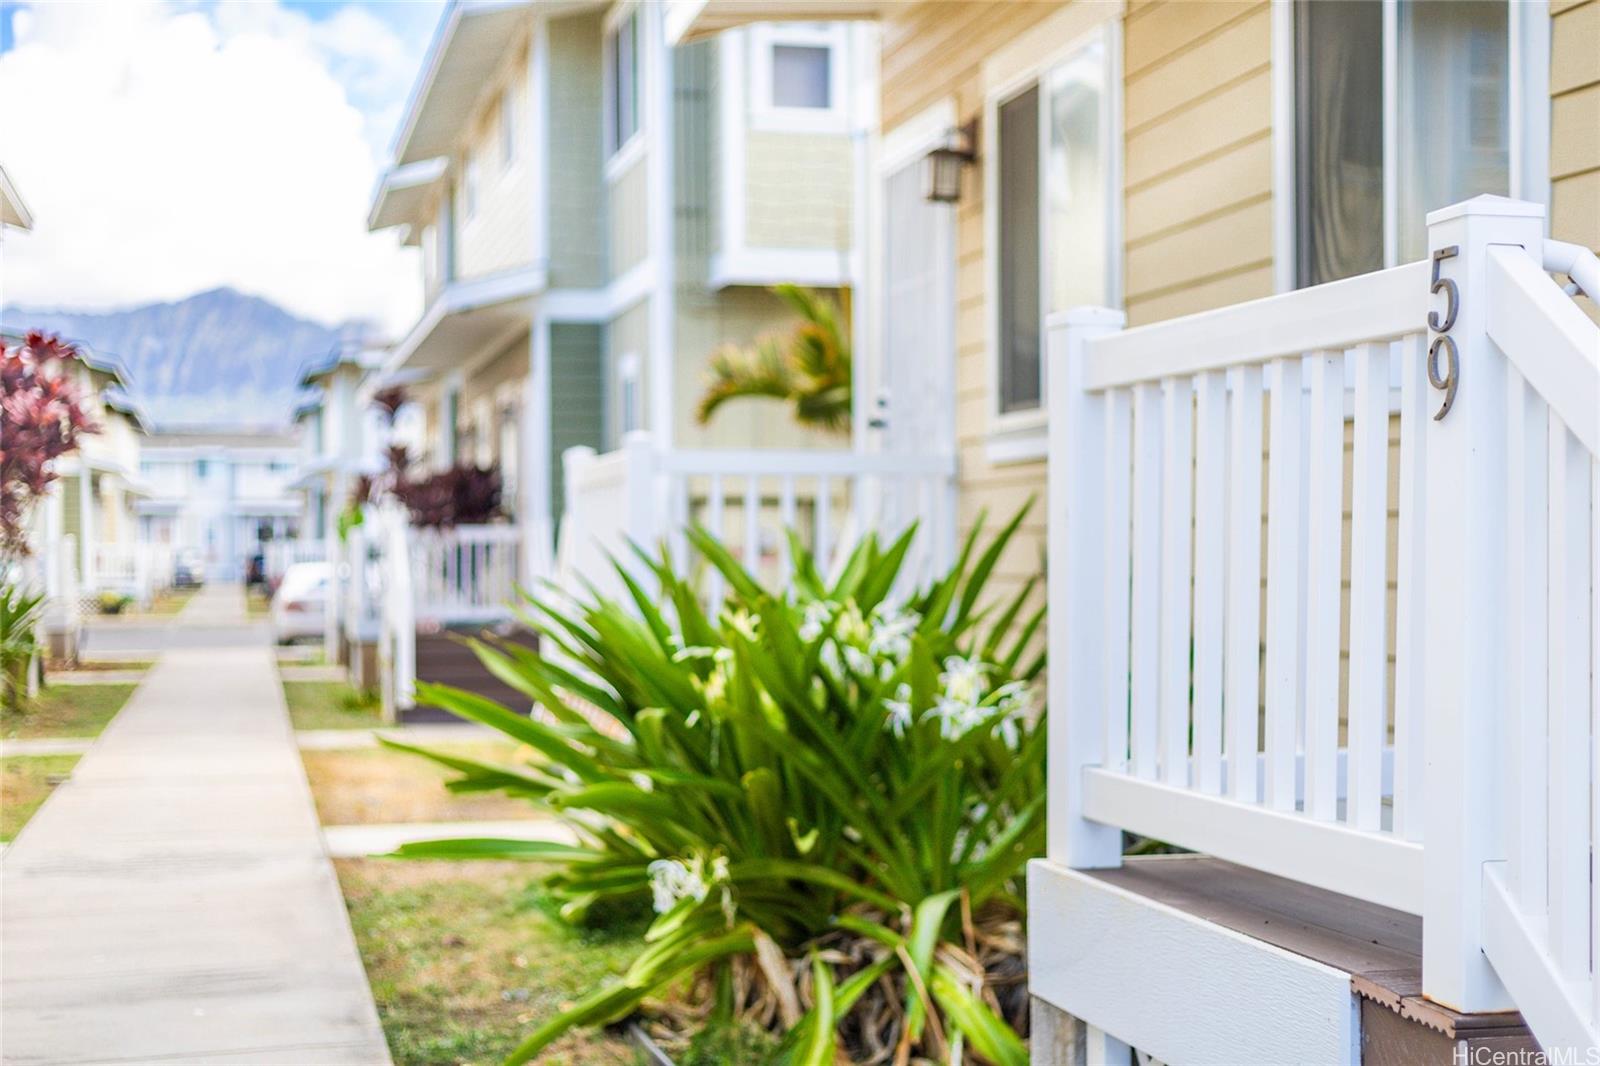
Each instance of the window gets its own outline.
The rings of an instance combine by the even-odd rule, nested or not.
[[[1043,320],[1047,314],[1078,306],[1117,306],[1120,301],[1119,192],[1114,181],[1116,120],[1121,104],[1114,97],[1110,56],[1116,52],[1111,29],[1102,29],[1039,71],[992,97],[986,123],[991,131],[987,186],[994,190],[988,212],[991,229],[996,413],[1001,416],[1037,413],[1043,401]]]
[[[758,128],[806,132],[842,132],[848,128],[844,56],[848,39],[846,28],[839,24],[807,23],[760,23],[748,30],[749,73],[752,124]]]
[[[1480,193],[1507,194],[1510,186],[1508,71],[1508,13],[1506,3],[1440,4],[1398,0],[1394,47],[1396,97],[1386,97],[1384,6],[1380,0],[1357,0],[1335,4],[1298,0],[1294,8],[1296,219],[1296,274],[1298,285],[1315,285],[1426,256],[1425,213]],[[1398,158],[1385,158],[1383,132],[1387,122],[1405,132],[1397,140]]]
[[[641,429],[640,390],[640,359],[635,353],[627,353],[620,358],[618,364],[619,435],[624,435]]]
[[[638,12],[635,8],[606,36],[605,51],[607,70],[607,144],[610,152],[614,153],[626,145],[639,129],[638,102],[638,44],[637,40]]]
[[[464,165],[461,198],[461,205],[463,220],[470,220],[477,211],[480,180],[480,169],[479,162],[474,153],[469,152]]]
[[[502,95],[499,110],[499,135],[502,167],[508,168],[515,161],[517,146],[517,119],[514,93],[508,88]]]
[[[819,45],[775,44],[772,49],[771,72],[771,98],[773,107],[823,109],[831,107],[830,73],[832,60],[831,48]]]
[[[519,484],[520,449],[517,410],[514,406],[508,405],[500,409],[498,427],[498,466],[502,481],[502,506],[507,513],[514,515],[516,511],[517,492]]]
[[[999,408],[1002,413],[1039,407],[1041,396],[1041,287],[1039,167],[1039,87],[1035,85],[1001,104],[997,112],[999,260],[998,323]]]
[[[198,479],[203,480],[208,477],[208,460],[202,458],[195,461],[195,474]]]

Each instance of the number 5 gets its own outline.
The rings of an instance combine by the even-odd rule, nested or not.
[[[1454,340],[1446,335],[1454,326],[1459,312],[1459,289],[1454,279],[1440,277],[1440,266],[1444,259],[1456,257],[1459,253],[1459,246],[1449,246],[1435,251],[1432,256],[1431,294],[1445,293],[1447,302],[1444,318],[1441,322],[1437,310],[1430,310],[1428,317],[1428,328],[1441,335],[1434,339],[1428,351],[1427,369],[1430,385],[1445,391],[1445,400],[1433,419],[1441,420],[1452,407],[1459,381],[1459,361]],[[1447,357],[1445,371],[1440,373],[1437,359],[1442,349]]]

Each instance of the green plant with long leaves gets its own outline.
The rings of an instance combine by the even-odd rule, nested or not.
[[[848,336],[848,307],[806,288],[785,283],[772,289],[796,314],[798,321],[788,334],[762,337],[750,346],[726,345],[713,354],[707,369],[707,383],[698,403],[696,417],[701,424],[707,423],[724,403],[737,398],[763,397],[791,404],[797,423],[838,433],[849,428],[852,409],[852,349]]]
[[[40,649],[36,634],[45,596],[27,593],[20,585],[0,583],[0,704],[9,712],[16,713],[22,710],[23,698],[28,689],[27,674]]]
[[[986,603],[985,587],[1024,516],[1021,512],[984,545],[981,520],[948,573],[896,601],[914,529],[886,544],[868,535],[829,582],[796,536],[789,536],[794,575],[782,591],[767,589],[704,529],[687,533],[694,550],[727,579],[728,598],[712,616],[664,551],[616,566],[626,594],[573,601],[553,590],[528,598],[523,614],[541,646],[474,644],[487,669],[530,700],[531,716],[457,689],[419,685],[419,698],[500,730],[537,754],[525,762],[491,764],[386,741],[459,771],[453,790],[499,790],[543,805],[573,827],[578,844],[478,839],[407,845],[399,854],[418,857],[521,858],[558,864],[545,881],[574,921],[601,903],[647,901],[658,915],[628,973],[534,1031],[508,1061],[527,1062],[567,1029],[617,1020],[687,973],[716,988],[717,1004],[785,1031],[783,1058],[802,1064],[832,1063],[836,1044],[959,1059],[963,1048],[1006,1066],[1027,1061],[1016,1027],[1026,1009],[1021,967],[1024,863],[1043,846],[1044,730],[1030,703],[1045,661],[1035,648],[1044,611],[1028,608],[1034,581],[1000,602]]]

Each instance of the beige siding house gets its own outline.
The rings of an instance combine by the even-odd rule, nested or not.
[[[922,184],[894,178],[933,147],[964,140],[964,126],[976,119],[975,157],[954,207],[908,207],[948,230],[937,329],[952,352],[949,376],[963,528],[981,512],[1006,513],[1044,492],[1044,426],[1037,375],[1040,320],[1051,311],[1085,302],[1120,307],[1134,326],[1257,298],[1317,281],[1421,257],[1422,212],[1477,192],[1510,194],[1550,203],[1552,237],[1600,246],[1600,0],[1532,5],[1398,5],[1395,26],[1385,27],[1383,4],[1309,5],[1282,0],[1133,0],[1129,3],[936,0],[909,3],[739,4],[718,0],[678,0],[668,17],[686,41],[712,35],[754,17],[875,19],[881,42],[876,217],[865,230],[879,268],[870,277],[864,312],[881,323],[863,361],[864,397],[894,389],[898,319],[928,311],[917,299],[896,305],[895,244],[893,197],[921,198]],[[1364,143],[1341,146],[1364,191],[1354,207],[1328,208],[1296,126],[1319,120],[1310,98],[1330,83],[1309,63],[1303,34],[1349,41],[1346,62],[1363,76]],[[1043,550],[1044,511],[1038,508],[1000,569],[1013,582],[1038,571]],[[1319,226],[1337,226],[1366,256],[1332,263],[1309,241]],[[1393,35],[1397,86],[1427,67],[1412,96],[1383,92],[1384,35]],[[1426,50],[1470,41],[1476,69],[1435,62]],[[1471,136],[1479,152],[1429,169],[1429,161]],[[1098,164],[1094,183],[1061,162],[1069,151]],[[1381,128],[1386,114],[1398,133],[1386,168]],[[1468,100],[1445,119],[1438,117],[1445,100]],[[1093,184],[1094,208],[1071,202]],[[1012,371],[1030,384],[1007,396]]]
[[[692,416],[708,357],[724,343],[744,344],[789,325],[788,311],[766,290],[781,281],[838,291],[855,274],[853,216],[862,128],[853,60],[868,53],[869,28],[831,24],[755,27],[718,42],[672,48],[666,41],[660,4],[532,3],[451,4],[443,18],[368,220],[373,229],[399,227],[422,254],[427,307],[381,369],[384,377],[405,382],[425,409],[427,462],[438,468],[462,461],[501,469],[508,505],[529,533],[532,556],[547,552],[563,501],[561,452],[570,447],[614,448],[629,431],[647,431],[660,447],[840,446],[844,443],[802,432],[765,401],[739,401],[704,428]]]

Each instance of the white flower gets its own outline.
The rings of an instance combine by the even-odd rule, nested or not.
[[[876,664],[870,655],[851,645],[846,645],[843,652],[846,662],[854,673],[869,676],[876,676]]]
[[[872,614],[873,627],[868,646],[870,652],[876,656],[886,656],[897,661],[906,659],[911,653],[911,639],[922,619],[914,612],[901,610],[880,605]]]
[[[704,646],[689,646],[681,649],[673,654],[672,659],[673,663],[680,663],[696,659],[715,659],[718,650]]]
[[[692,898],[697,901],[703,900],[709,890],[703,875],[703,861],[696,857],[689,865],[677,859],[662,859],[651,862],[647,868],[650,878],[654,910],[658,913],[667,913],[685,898]]]
[[[939,720],[941,737],[948,740],[958,739],[973,728],[983,723],[990,715],[990,709],[965,700],[955,699],[946,694],[939,697],[931,713]]]
[[[940,675],[940,681],[945,687],[945,696],[955,702],[975,705],[984,698],[984,666],[980,661],[952,656],[944,660],[945,672]]]
[[[829,601],[813,601],[806,604],[803,614],[803,620],[799,630],[799,637],[808,644],[821,636],[832,617],[837,605]]]
[[[884,701],[887,710],[886,727],[890,729],[897,738],[902,738],[907,730],[914,724],[914,718],[910,702],[911,690],[909,685],[901,683],[896,692],[896,699]]]

